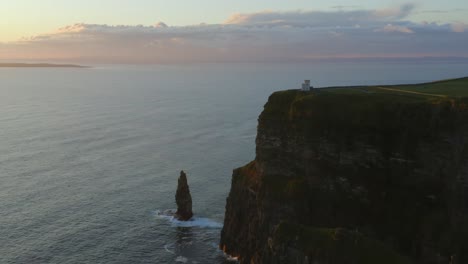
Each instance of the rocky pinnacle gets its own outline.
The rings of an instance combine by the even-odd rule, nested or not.
[[[175,217],[179,220],[183,221],[187,221],[193,216],[192,207],[192,200],[187,180],[187,177],[183,170],[181,172],[178,181],[177,191],[175,196],[177,207],[177,211],[175,215]]]

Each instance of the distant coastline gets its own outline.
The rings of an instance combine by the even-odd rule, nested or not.
[[[61,64],[41,63],[0,63],[0,68],[89,68],[89,66],[76,65],[72,64]]]

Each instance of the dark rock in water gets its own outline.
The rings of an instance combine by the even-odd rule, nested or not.
[[[180,176],[178,180],[178,185],[176,194],[175,199],[176,197],[177,211],[175,215],[175,216],[178,220],[185,221],[189,220],[193,215],[192,208],[192,200],[187,180],[186,174],[182,171],[181,170]]]

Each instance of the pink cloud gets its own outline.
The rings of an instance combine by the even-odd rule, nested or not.
[[[466,31],[468,31],[468,24],[463,23],[459,22],[452,24],[451,27],[453,32],[462,33]]]
[[[400,6],[392,8],[389,8],[378,10],[373,11],[373,14],[377,17],[387,18],[400,19],[405,18],[415,9],[415,5],[413,4],[405,4]]]
[[[205,62],[288,61],[304,60],[316,58],[392,57],[431,56],[468,56],[468,51],[465,46],[468,41],[468,32],[466,24],[415,23],[403,20],[415,8],[409,4],[399,8],[386,10],[356,10],[327,12],[313,11],[302,11],[280,12],[268,11],[230,16],[224,24],[204,24],[185,26],[169,26],[161,22],[149,26],[138,25],[134,26],[124,25],[117,26],[79,23],[65,27],[53,32],[0,45],[0,55],[3,59],[52,60],[64,60],[82,62],[125,63]]]
[[[405,26],[401,26],[389,24],[386,25],[386,26],[381,29],[377,29],[376,32],[396,32],[409,34],[413,34],[415,32],[409,28]]]

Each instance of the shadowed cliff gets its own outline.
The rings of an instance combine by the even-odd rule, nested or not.
[[[227,201],[224,227],[222,231],[220,247],[228,254],[239,257],[242,263],[325,263],[329,264],[396,263],[468,263],[468,199],[466,195],[468,187],[468,78],[415,85],[359,87],[319,89],[313,92],[291,91],[278,92],[271,95],[259,119],[256,143],[256,158],[251,163],[234,171],[231,190]]]
[[[174,216],[179,220],[184,221],[188,221],[193,216],[192,207],[192,200],[188,183],[186,175],[184,171],[181,171],[178,181],[177,189],[175,197],[177,206],[177,210]]]

